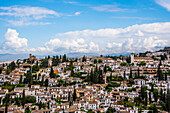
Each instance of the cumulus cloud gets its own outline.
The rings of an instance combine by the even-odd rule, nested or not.
[[[170,11],[170,1],[168,0],[155,0],[156,3],[165,8],[169,11]]]
[[[3,45],[3,49],[8,50],[23,51],[25,51],[27,47],[27,41],[29,41],[25,38],[21,38],[17,36],[20,34],[15,31],[17,30],[9,29],[8,29],[4,37],[5,39],[5,41]]]
[[[166,22],[164,23],[155,23],[149,24],[135,25],[124,28],[113,28],[107,29],[91,30],[73,31],[62,33],[57,34],[54,39],[50,39],[50,40],[46,42],[40,47],[32,48],[28,48],[27,45],[27,39],[25,38],[21,38],[19,37],[19,33],[16,32],[16,30],[8,29],[7,33],[5,35],[5,41],[3,45],[3,49],[6,50],[12,50],[15,52],[21,51],[26,52],[32,52],[38,54],[54,54],[73,53],[75,52],[88,53],[109,54],[114,53],[118,53],[139,52],[143,52],[148,50],[152,51],[157,50],[166,46],[170,45],[170,38],[169,40],[170,34],[169,30],[170,28],[170,22]]]
[[[51,39],[51,40],[45,43],[46,48],[50,48],[54,50],[56,52],[63,52],[63,51],[68,53],[71,52],[84,52],[82,53],[95,52],[99,50],[99,49],[98,45],[93,42],[90,42],[89,44],[85,42],[83,38],[73,39],[67,39],[61,40],[57,38],[53,39]]]
[[[98,48],[100,50],[95,52],[105,53],[113,53],[130,52],[134,52],[132,51],[138,52],[142,52],[146,50],[156,50],[156,48],[160,47],[160,48],[165,46],[168,45],[169,45],[169,38],[170,34],[169,32],[170,26],[170,22],[167,22],[163,23],[155,23],[149,24],[135,25],[124,28],[108,29],[90,30],[76,31],[72,31],[64,33],[57,34],[56,36],[57,38],[66,40],[67,39],[73,39],[82,38],[84,39],[86,43],[91,45],[90,42],[96,42],[94,43],[98,45]]]

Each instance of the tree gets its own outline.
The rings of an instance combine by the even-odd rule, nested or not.
[[[107,66],[105,64],[104,69],[104,73],[108,72],[107,71]]]
[[[85,54],[82,59],[82,62],[86,62],[86,59]]]
[[[140,69],[138,68],[137,72],[138,70],[138,78],[140,78]]]
[[[126,60],[126,61],[128,64],[131,63],[131,57],[128,57]]]
[[[93,74],[93,67],[91,70],[90,76],[90,80],[93,84],[93,77],[94,79]]]
[[[41,86],[45,85],[44,84],[44,76],[43,74],[41,82]]]
[[[32,75],[31,77],[31,72],[29,70],[25,75],[24,73],[25,79],[24,77],[24,82],[25,84],[29,84],[32,78],[31,79]]]
[[[87,113],[92,113],[96,113],[92,111],[94,110],[90,109],[89,109]]]
[[[44,59],[43,59],[40,66],[43,68],[43,67],[46,68],[48,67],[48,59],[46,58]]]
[[[102,60],[100,59],[99,58],[98,63],[102,63]]]
[[[25,90],[23,90],[22,97],[22,106],[24,109],[25,101],[26,101],[25,96]]]
[[[87,77],[87,81],[89,84],[90,80],[90,76],[88,71]]]
[[[148,95],[146,91],[145,93],[145,105],[146,107],[148,102],[147,99],[148,101],[148,96],[146,95]]]
[[[73,97],[73,101],[75,101],[77,99],[77,95],[76,90],[74,87]]]
[[[38,81],[40,78],[41,74],[39,72],[38,77]]]
[[[109,107],[106,112],[107,113],[114,113],[116,111],[115,108]]]
[[[146,66],[146,63],[143,61],[139,63],[139,66]]]
[[[149,104],[151,104],[152,103],[151,92],[149,92]]]
[[[53,56],[52,61],[52,66],[57,66],[59,63],[59,58],[60,57],[56,56],[57,57]]]
[[[50,74],[50,78],[55,78],[55,76],[53,68],[51,66]]]
[[[25,96],[25,103],[35,103],[36,102],[36,98],[33,96]]]
[[[141,102],[141,98],[140,97],[136,97],[135,96],[134,101],[137,107],[138,105],[139,107],[139,105]]]
[[[167,81],[167,73],[165,71],[165,81]]]
[[[160,94],[160,100],[163,100],[163,91],[161,87]]]
[[[112,73],[110,73],[110,81],[112,81]]]
[[[145,86],[141,86],[141,90],[140,94],[142,98],[142,101],[144,99],[146,95],[144,94],[146,94],[145,90],[146,92]]]
[[[67,60],[66,54],[64,54],[63,57],[62,62],[66,62]]]
[[[151,104],[149,108],[149,109],[153,111],[153,113],[158,113],[158,111],[155,104]]]
[[[127,63],[123,62],[119,64],[121,65],[119,66],[127,66]]]
[[[94,64],[98,63],[97,62],[97,59],[94,59]]]
[[[168,89],[166,96],[166,101],[165,101],[168,113],[169,111],[170,113],[170,90]]]
[[[25,113],[31,113],[29,106],[25,109]]]
[[[19,84],[22,84],[22,75],[20,75],[20,79]]]
[[[160,62],[158,66],[157,75],[159,81],[162,80],[163,80],[163,75],[162,71],[160,67],[162,64],[160,59]]]
[[[2,73],[3,67],[0,67],[0,75]]]
[[[130,74],[129,79],[132,78],[132,69],[130,69]]]
[[[124,81],[126,78],[126,71],[124,71]]]
[[[45,87],[48,87],[49,80],[47,78],[45,81]]]
[[[70,93],[69,91],[68,96],[68,102],[70,102],[70,97],[71,99]]]
[[[8,94],[6,94],[5,99],[5,113],[9,112],[8,111],[8,106],[10,95]]]
[[[154,89],[153,94],[155,102],[157,102],[158,98],[158,90]]]
[[[10,67],[11,71],[15,69],[16,67],[16,65],[14,61],[9,64],[9,69]]]

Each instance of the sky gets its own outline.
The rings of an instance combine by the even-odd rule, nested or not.
[[[155,51],[161,49],[166,46],[170,46],[170,0],[24,0],[0,0],[0,54],[10,53],[11,54],[19,54],[32,53],[36,55],[49,55],[69,53],[85,53],[108,54],[114,54],[136,52],[134,53],[149,51]]]

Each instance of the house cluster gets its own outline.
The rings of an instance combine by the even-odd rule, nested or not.
[[[45,81],[48,79],[48,86],[36,85],[30,85],[26,84],[22,87],[17,85],[20,81],[21,78],[24,83],[25,76],[28,71],[32,71],[32,66],[37,65],[41,64],[41,60],[39,60],[34,56],[30,54],[29,59],[24,63],[21,59],[19,66],[13,70],[8,74],[4,70],[8,68],[5,64],[4,69],[0,75],[0,91],[1,105],[4,105],[3,101],[8,93],[12,99],[18,98],[23,96],[23,92],[25,92],[25,96],[32,96],[36,99],[34,103],[27,103],[23,106],[19,106],[15,104],[9,105],[7,109],[8,113],[24,113],[27,107],[33,113],[85,113],[92,109],[95,113],[102,112],[106,112],[109,107],[114,108],[117,113],[139,113],[139,108],[134,105],[132,106],[125,106],[121,100],[127,100],[130,102],[134,103],[135,97],[139,97],[142,86],[146,86],[149,89],[151,89],[150,83],[155,83],[154,88],[158,89],[158,91],[163,90],[163,93],[167,93],[167,91],[170,85],[170,75],[167,75],[166,80],[158,80],[157,75],[158,68],[160,61],[152,58],[155,53],[148,53],[146,57],[141,57],[132,53],[130,57],[131,62],[130,63],[134,65],[128,65],[122,66],[121,63],[127,63],[126,59],[114,59],[102,56],[93,58],[87,57],[85,61],[81,58],[71,64],[74,66],[73,71],[74,74],[80,73],[80,77],[69,76],[72,74],[71,70],[67,70],[67,68],[70,64],[70,62],[61,62],[56,66],[52,66],[52,58],[50,58],[48,63],[49,67],[45,68],[42,68],[35,72],[32,72],[32,74],[39,78],[38,81]],[[91,70],[97,67],[102,69],[106,66],[108,70],[103,75],[104,84],[89,84],[85,79],[91,72]],[[169,57],[161,61],[161,64],[160,68],[163,73],[167,73],[170,69],[170,64],[169,53],[156,53],[161,55],[165,54]],[[120,85],[118,86],[111,87],[111,90],[109,92],[106,88],[110,81]],[[15,87],[11,90],[3,87],[3,85],[8,82]],[[107,79],[112,75],[113,78],[123,78],[127,80],[108,81]],[[51,78],[50,75],[51,69],[51,65],[57,78]],[[130,86],[128,82],[129,78],[131,72],[134,83]],[[46,105],[44,108],[39,106],[35,103],[40,103]],[[0,111],[5,112],[5,106],[1,106]],[[137,74],[144,78],[134,78]],[[149,110],[142,110],[142,113],[147,113]],[[27,61],[34,61],[33,65],[27,62]],[[139,65],[142,61],[146,64]],[[76,100],[73,99],[76,93]],[[65,85],[64,81],[65,82],[70,84]],[[133,88],[135,90],[129,90]],[[148,99],[149,97],[149,91],[148,93]],[[151,98],[153,95],[151,92]],[[154,98],[151,99],[154,101]]]

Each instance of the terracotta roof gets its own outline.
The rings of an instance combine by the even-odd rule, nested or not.
[[[152,58],[148,57],[134,57],[134,59],[141,59],[150,60],[154,60]]]

